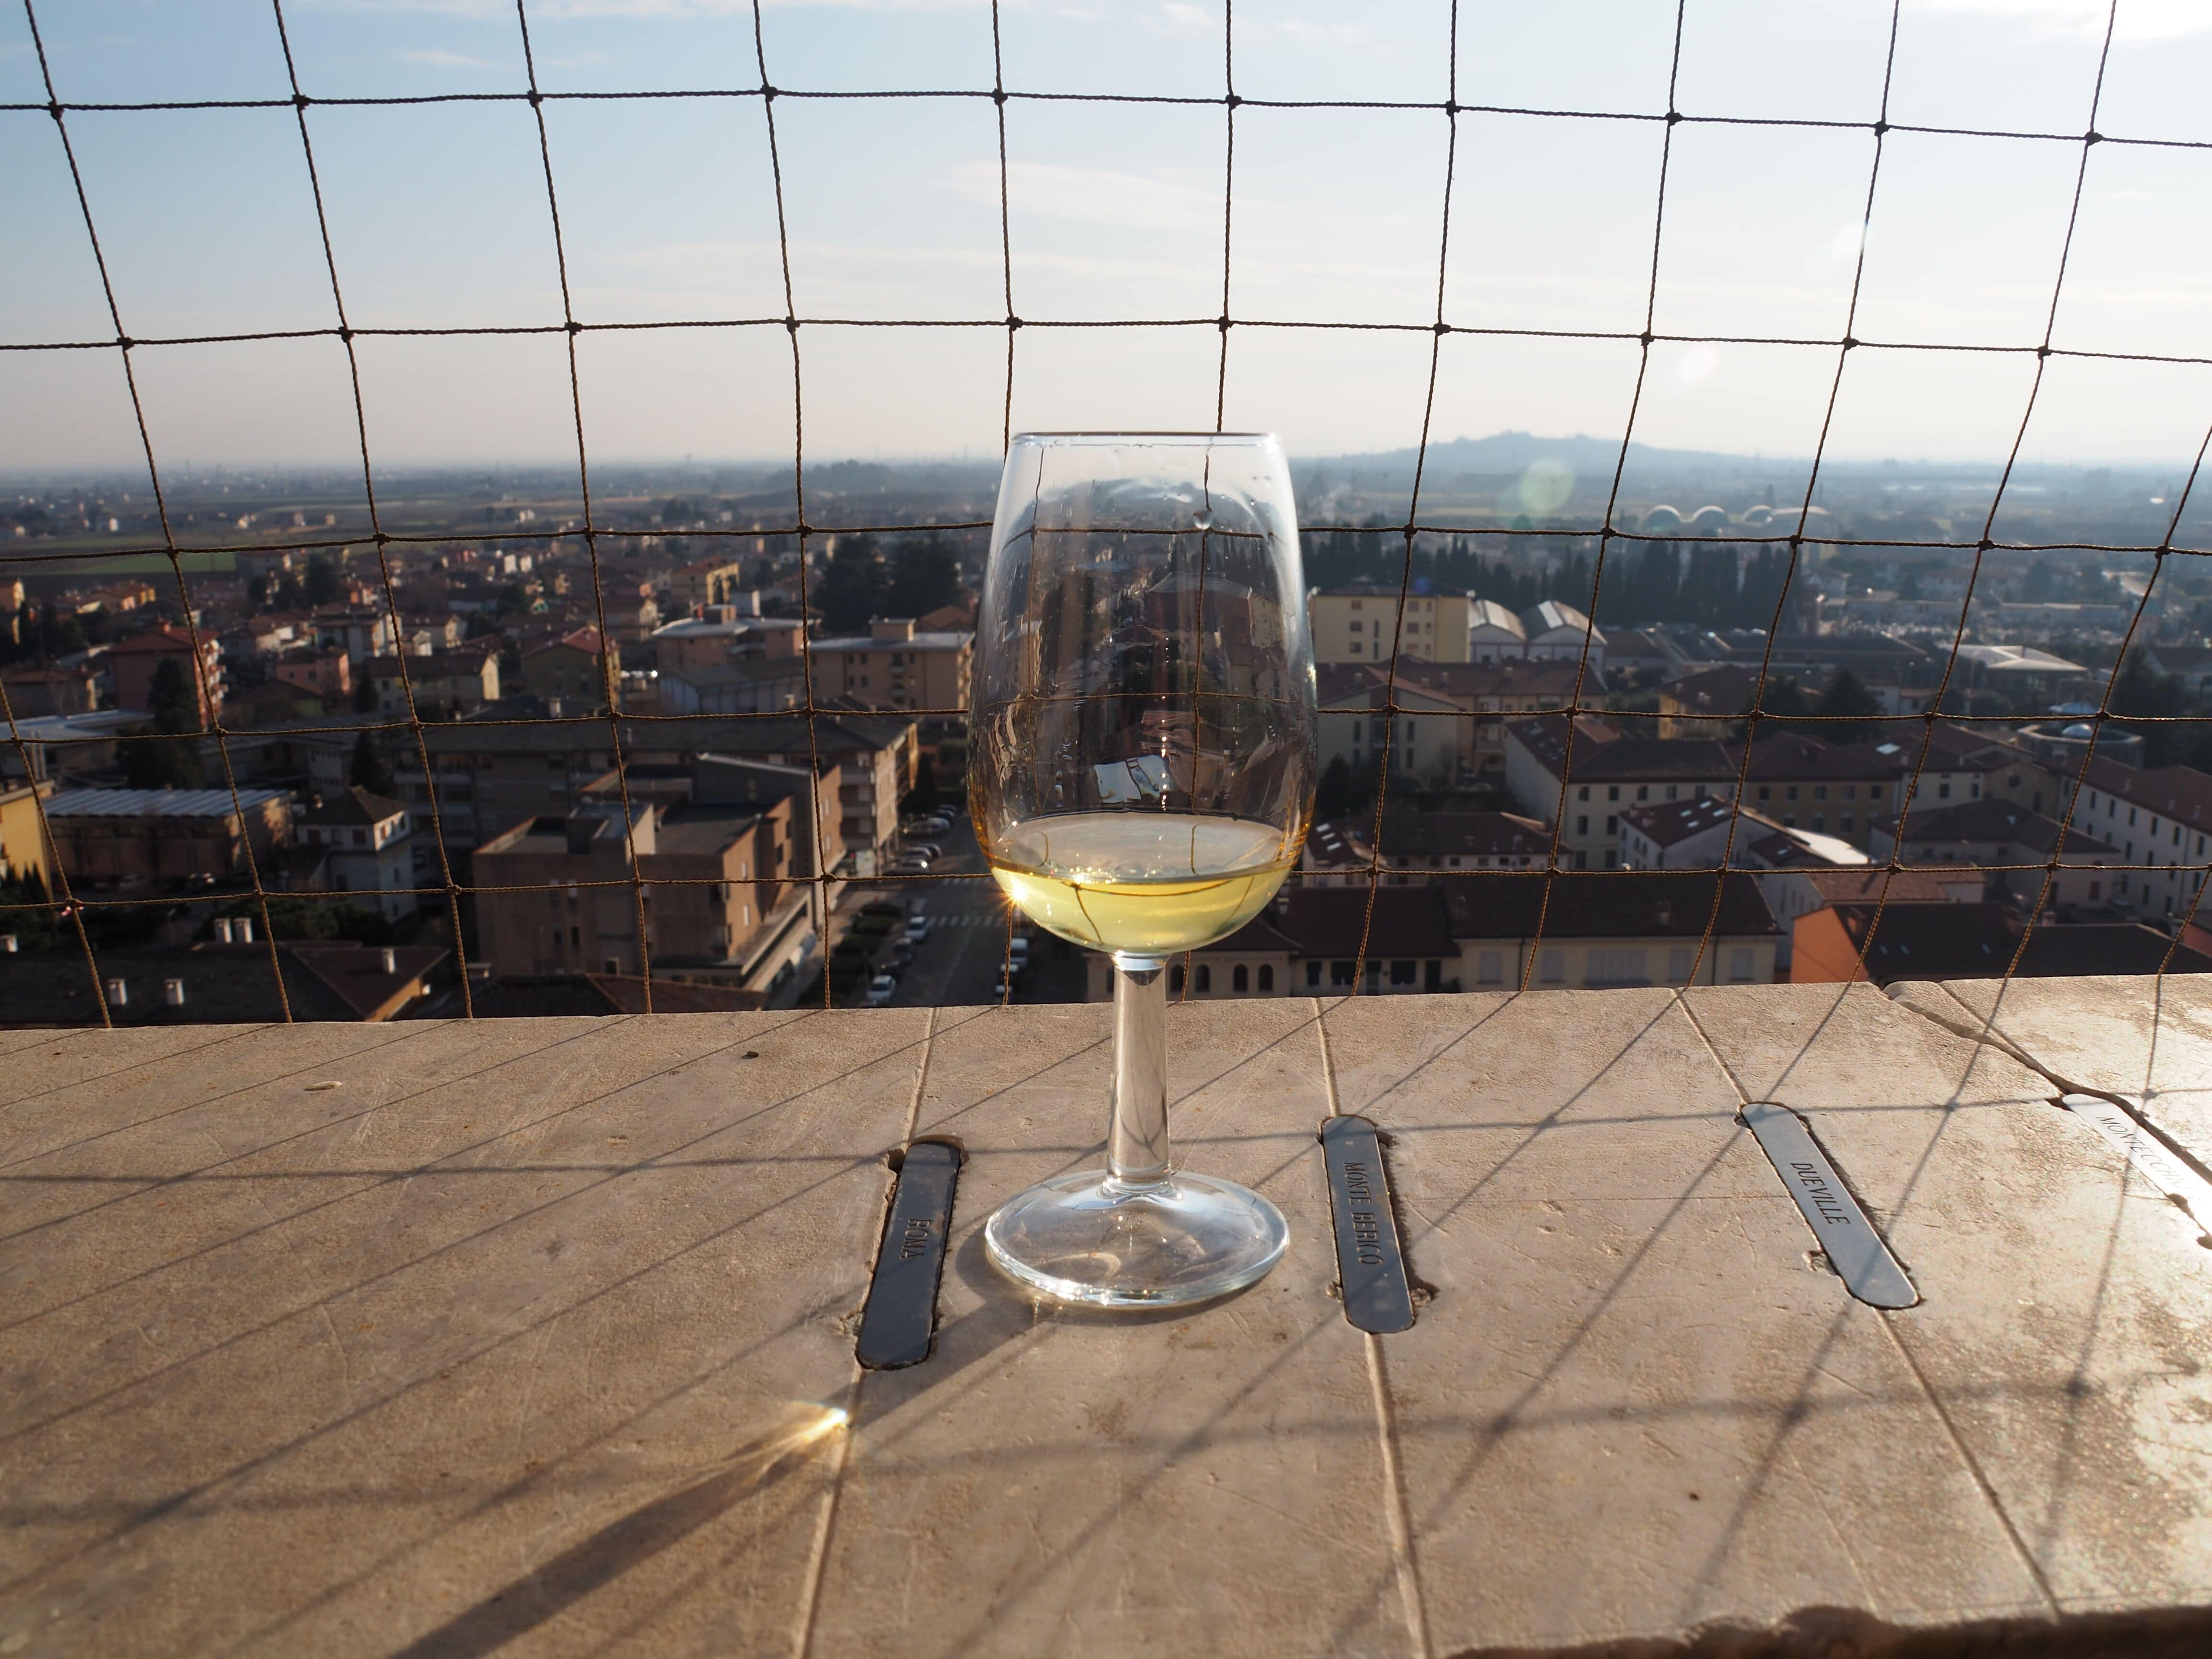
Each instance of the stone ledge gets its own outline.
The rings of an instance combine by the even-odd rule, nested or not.
[[[1244,1296],[1197,1311],[1127,1321],[1033,1308],[983,1261],[978,1230],[993,1206],[1034,1178],[1095,1161],[1103,1132],[1107,1010],[1085,1006],[1,1035],[0,1651],[467,1656],[599,1652],[1404,1654],[1951,1653],[2002,1638],[2026,1651],[2203,1651],[2212,1632],[2212,1390],[2197,1362],[2212,1320],[2212,1250],[2099,1137],[2050,1104],[2053,1076],[2146,1079],[2175,1124],[2212,1091],[2212,1004],[2173,981],[2016,984],[1993,1022],[1972,987],[1776,988],[1195,1005],[1174,1013],[1176,1129],[1186,1161],[1267,1191],[1294,1230],[1285,1264]],[[861,1373],[851,1342],[898,1146],[925,1132],[966,1147],[933,1356],[908,1371]],[[1411,1332],[1369,1338],[1341,1317],[1316,1127],[1332,1109],[1366,1114],[1384,1130],[1411,1267],[1429,1293]],[[1852,1301],[1735,1111],[1748,1098],[1799,1110],[1916,1281],[1921,1304],[1891,1315]]]

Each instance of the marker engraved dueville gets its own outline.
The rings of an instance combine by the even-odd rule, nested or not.
[[[1801,1117],[1790,1109],[1768,1101],[1745,1104],[1741,1114],[1851,1296],[1873,1306],[1893,1310],[1911,1307],[1919,1300],[1917,1290]]]

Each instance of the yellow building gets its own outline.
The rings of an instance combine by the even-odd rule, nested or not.
[[[709,557],[682,567],[672,573],[669,581],[672,611],[677,619],[696,614],[696,608],[726,603],[744,589],[742,562]]]
[[[1472,600],[1464,593],[1412,593],[1405,597],[1402,632],[1398,629],[1400,597],[1396,589],[1378,586],[1313,592],[1310,596],[1310,626],[1317,663],[1389,661],[1395,638],[1400,656],[1408,660],[1462,664],[1470,660],[1469,635]]]
[[[975,636],[969,631],[919,631],[913,619],[878,619],[872,623],[869,636],[823,639],[811,642],[814,693],[817,700],[843,697],[876,708],[965,710],[969,702]]]
[[[52,781],[31,783],[0,781],[0,879],[22,880],[34,872],[40,884],[51,894],[53,887],[49,847],[43,830],[39,803],[54,792]]]

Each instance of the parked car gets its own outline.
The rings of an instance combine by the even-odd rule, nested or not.
[[[936,843],[924,841],[909,842],[905,850],[907,855],[934,860],[943,855],[942,848]]]
[[[1030,941],[1026,935],[1016,934],[1010,941],[1007,952],[1007,958],[1011,964],[1017,971],[1026,967],[1029,957]]]
[[[890,959],[896,968],[902,969],[911,964],[915,954],[914,944],[903,936],[893,945]]]
[[[866,994],[865,1000],[868,1006],[879,1007],[888,1005],[896,990],[897,981],[890,974],[884,973],[877,975],[871,983]]]
[[[930,867],[930,861],[927,858],[914,854],[906,854],[895,860],[889,868],[891,874],[917,874],[927,872]]]
[[[904,939],[909,945],[917,945],[926,939],[929,931],[930,923],[927,915],[916,914],[908,919]]]
[[[933,816],[923,821],[921,827],[924,832],[934,835],[942,835],[949,832],[952,825],[952,820],[948,817],[940,814]]]

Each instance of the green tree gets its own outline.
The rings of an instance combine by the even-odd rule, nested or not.
[[[915,786],[902,803],[904,809],[912,815],[926,815],[935,811],[939,804],[939,790],[932,757],[925,753],[918,758]]]
[[[2171,763],[2185,744],[2186,728],[2161,723],[2184,713],[2187,703],[2185,684],[2177,676],[2161,675],[2154,668],[2147,653],[2140,647],[2130,650],[2113,685],[2108,706],[2124,730],[2138,732],[2144,740],[2144,763],[2151,768]]]
[[[388,763],[369,732],[362,732],[358,736],[349,768],[349,782],[374,793],[391,798],[396,797],[396,784]]]
[[[352,706],[355,713],[375,713],[380,706],[374,676],[365,665],[359,678],[354,682],[352,691]]]
[[[1332,758],[1322,772],[1317,786],[1314,813],[1317,821],[1328,821],[1340,817],[1361,805],[1365,799],[1346,757],[1340,754]]]
[[[948,539],[933,532],[920,538],[902,542],[894,550],[882,599],[883,614],[913,618],[945,606],[959,603],[963,597],[957,550]]]
[[[121,746],[120,762],[129,787],[138,788],[198,788],[204,781],[197,745],[187,735],[201,730],[198,702],[183,660],[174,654],[164,656],[157,666],[149,691],[151,721],[132,732],[138,739]]]
[[[302,590],[307,603],[313,607],[336,604],[343,596],[343,584],[336,567],[322,554],[315,554],[309,558],[304,574]]]
[[[1796,729],[1791,718],[1814,713],[1814,701],[1795,678],[1785,674],[1767,678],[1757,702],[1762,717],[1758,723],[1759,737],[1770,736],[1778,732]],[[1747,702],[1745,718],[1738,720],[1731,729],[1731,739],[1742,742],[1751,724],[1747,717],[1750,707]]]
[[[1848,668],[1839,668],[1830,679],[1811,712],[1832,720],[1807,728],[1832,743],[1845,744],[1871,740],[1882,728],[1873,718],[1884,713],[1880,699]]]
[[[834,633],[851,633],[865,629],[872,617],[878,615],[886,582],[884,563],[873,538],[860,536],[843,538],[812,582],[812,607],[826,628]]]

